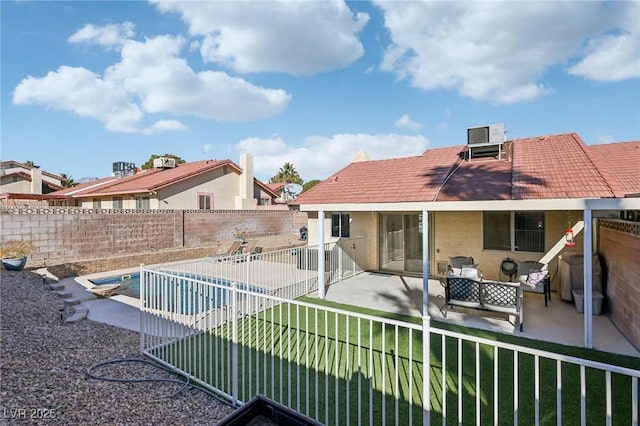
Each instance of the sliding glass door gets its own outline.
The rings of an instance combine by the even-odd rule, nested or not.
[[[380,269],[396,272],[422,272],[422,267],[423,248],[422,243],[422,218],[420,214],[382,214],[380,218]]]

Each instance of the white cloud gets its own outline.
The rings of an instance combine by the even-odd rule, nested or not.
[[[228,67],[239,73],[272,72],[282,72],[297,75],[308,75],[334,69],[344,68],[363,56],[364,50],[357,36],[370,18],[366,13],[353,14],[349,8],[342,0],[328,1],[274,1],[242,2],[240,8],[236,2],[194,2],[152,1],[160,11],[167,13],[178,13],[188,26],[191,34],[202,37],[201,53],[204,60]]]
[[[572,57],[580,53],[580,49],[588,39],[627,26],[639,25],[629,23],[627,2],[437,2],[402,2],[376,1],[377,5],[384,11],[386,28],[390,31],[392,42],[385,53],[380,69],[395,73],[399,78],[408,80],[415,87],[426,90],[456,90],[463,96],[505,104],[531,100],[552,92],[551,88],[540,80],[544,72],[555,66],[564,64]],[[618,68],[615,79],[633,77],[638,61],[637,48],[628,40],[622,40],[616,35],[616,52],[608,52],[609,69]],[[572,72],[592,78],[598,74],[599,62],[604,62],[604,49],[610,41],[604,39],[595,41],[586,60],[572,68]]]
[[[149,135],[166,132],[167,131],[182,131],[188,128],[182,123],[176,120],[160,120],[147,127],[141,132],[144,134]]]
[[[68,38],[68,41],[72,43],[94,43],[109,48],[121,46],[125,40],[132,38],[135,34],[134,29],[135,25],[130,22],[125,22],[120,24],[111,24],[103,26],[95,26],[92,24],[87,24],[82,28]]]
[[[605,82],[612,82],[635,78],[640,78],[640,2],[620,2],[620,8],[616,8],[620,15],[620,29],[614,33],[609,33],[589,40],[585,53],[585,57],[575,65],[569,68],[568,73],[578,75],[590,80]]]
[[[153,114],[168,114],[174,116],[193,116],[211,120],[241,122],[268,117],[279,114],[288,106],[291,96],[283,90],[263,88],[219,71],[195,72],[180,55],[185,43],[182,37],[158,36],[143,41],[124,40],[121,49],[121,61],[107,68],[103,76],[84,68],[63,66],[41,78],[29,77],[22,80],[15,89],[13,101],[17,105],[36,104],[55,109],[70,111],[80,116],[93,118],[103,122],[108,130],[120,132],[150,134],[166,131],[184,130],[187,126],[175,120],[160,120],[148,126],[145,121],[153,120]]]
[[[329,138],[320,136],[309,137],[301,147],[288,143],[279,137],[265,138],[250,138],[237,143],[236,148],[241,152],[246,152],[254,156],[254,164],[256,176],[262,179],[267,180],[276,173],[285,162],[291,162],[304,180],[324,179],[349,164],[358,151],[364,151],[374,160],[419,155],[424,152],[429,144],[428,140],[421,135],[410,136],[394,134],[371,135],[367,134],[337,134]]]
[[[404,128],[408,128],[412,130],[417,131],[422,127],[422,124],[415,122],[410,119],[409,115],[405,114],[397,120],[395,121],[394,125],[395,127]]]
[[[134,103],[124,88],[110,82],[102,80],[98,75],[84,68],[63,66],[56,71],[52,71],[42,78],[28,77],[22,80],[14,91],[13,102],[18,105],[36,104],[57,110],[70,111],[82,117],[88,117],[102,121],[107,129],[120,132],[136,132],[136,125],[142,119],[144,115],[139,106]]]
[[[238,122],[264,118],[281,113],[287,106],[291,97],[284,90],[267,89],[253,85],[245,80],[233,77],[221,71],[205,71],[197,73],[192,70],[184,59],[178,56],[185,43],[182,37],[158,36],[144,42],[128,41],[122,48],[122,61],[109,68],[105,73],[105,78],[120,82],[129,91],[140,97],[142,106],[148,113],[169,113],[175,115],[190,115],[208,119]]]

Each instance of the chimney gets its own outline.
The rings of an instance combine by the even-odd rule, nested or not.
[[[31,179],[30,190],[31,194],[42,194],[42,172],[37,165],[31,168]]]
[[[240,165],[242,172],[239,178],[239,192],[236,198],[236,209],[255,209],[257,205],[257,200],[255,199],[253,190],[254,186],[254,178],[253,157],[248,154],[244,153],[240,155]]]
[[[352,160],[352,162],[356,163],[357,162],[370,161],[370,158],[368,154],[364,151],[358,151],[354,156]]]

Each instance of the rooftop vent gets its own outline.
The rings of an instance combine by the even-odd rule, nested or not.
[[[505,124],[495,124],[493,125],[483,126],[468,128],[467,133],[467,141],[469,156],[468,160],[471,160],[473,156],[478,157],[495,157],[500,160],[502,145],[505,140]]]
[[[156,168],[174,168],[176,165],[175,159],[173,158],[164,157],[160,157],[153,160],[153,167]]]

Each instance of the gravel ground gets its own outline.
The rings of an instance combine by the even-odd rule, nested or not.
[[[163,382],[127,383],[101,380],[89,377],[86,372],[90,368],[94,375],[122,378],[150,378],[181,379],[169,372],[147,364],[137,362],[113,363],[91,368],[105,361],[139,358],[139,333],[87,320],[74,324],[66,324],[59,318],[64,304],[48,287],[37,274],[27,271],[14,272],[2,270],[0,279],[0,424],[45,424],[86,425],[90,424],[131,425],[143,424],[148,425],[214,425],[234,410],[201,391],[175,383]],[[73,311],[67,307],[62,315],[67,318]]]

